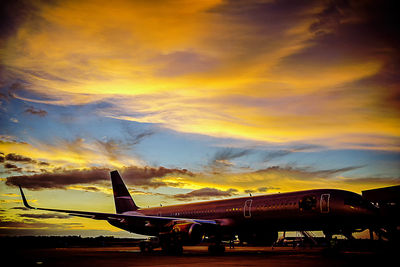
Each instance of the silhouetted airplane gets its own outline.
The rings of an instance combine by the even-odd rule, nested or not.
[[[118,213],[105,213],[44,208],[35,208],[29,205],[20,186],[20,189],[24,205],[31,209],[43,210],[67,213],[71,215],[100,220],[106,220],[112,225],[130,232],[158,237],[160,246],[169,253],[182,253],[182,245],[194,245],[200,243],[205,235],[211,243],[208,250],[212,253],[224,252],[224,246],[220,243],[225,240],[232,240],[233,236],[238,235],[241,242],[257,242],[264,245],[271,244],[277,239],[278,231],[311,231],[322,230],[329,239],[334,234],[343,234],[350,238],[353,232],[372,228],[375,215],[375,207],[357,194],[349,191],[330,189],[322,189],[239,198],[142,209],[136,205],[117,171],[112,171],[111,175],[116,211]]]

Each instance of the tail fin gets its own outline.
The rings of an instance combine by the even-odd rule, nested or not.
[[[138,208],[134,202],[121,177],[118,172],[119,171],[113,171],[109,174],[111,174],[111,178],[114,196],[116,211],[118,214],[128,211],[134,211],[138,210]]]

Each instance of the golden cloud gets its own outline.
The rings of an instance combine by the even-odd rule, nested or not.
[[[398,184],[400,181],[399,177],[383,178],[368,177],[360,178],[349,178],[344,175],[345,172],[360,168],[359,166],[338,169],[320,170],[313,170],[310,168],[303,168],[281,167],[276,166],[261,170],[251,172],[235,173],[203,174],[197,174],[193,176],[170,176],[162,178],[160,180],[174,187],[187,189],[198,190],[204,188],[214,188],[222,191],[226,191],[233,188],[242,194],[249,191],[256,192],[265,192],[264,188],[270,193],[287,192],[323,188],[333,188],[347,190],[360,193],[364,190]]]
[[[40,160],[46,159],[46,165],[42,164],[29,166],[31,170],[50,169],[61,167],[83,169],[92,165],[103,166],[106,162],[108,166],[118,168],[123,166],[132,165],[141,165],[141,161],[132,157],[124,157],[121,153],[119,158],[114,154],[107,153],[96,141],[89,142],[81,138],[73,140],[58,139],[53,143],[46,143],[32,139],[32,143],[5,141],[0,142],[0,150],[7,154],[13,154],[22,155],[36,162],[43,162]],[[116,148],[117,144],[114,144],[114,151]]]
[[[222,137],[230,137],[268,142],[286,142],[301,141],[338,147],[392,150],[400,150],[397,141],[400,133],[398,110],[381,105],[394,89],[384,84],[358,84],[362,81],[376,76],[387,68],[393,51],[384,46],[377,52],[375,47],[359,49],[349,36],[343,36],[347,26],[363,25],[363,18],[351,12],[337,22],[325,18],[327,8],[323,2],[279,13],[274,7],[283,3],[265,2],[234,3],[219,1],[164,1],[136,2],[120,0],[116,1],[68,1],[50,5],[39,1],[33,16],[18,28],[16,34],[7,39],[0,51],[9,77],[25,80],[27,90],[37,93],[42,99],[16,94],[19,99],[60,105],[83,104],[101,100],[111,102],[116,106],[100,111],[102,115],[118,119],[160,124],[178,131]],[[77,163],[86,161],[79,154],[65,155],[59,152],[56,158],[68,158]],[[323,49],[330,38],[334,40],[330,50]],[[81,149],[91,155],[93,148],[85,147]],[[364,142],[354,142],[355,136]]]

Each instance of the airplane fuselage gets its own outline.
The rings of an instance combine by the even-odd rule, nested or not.
[[[352,232],[369,228],[376,226],[376,208],[366,201],[358,194],[348,191],[332,189],[321,189],[269,195],[245,197],[214,201],[208,201],[178,205],[141,209],[136,205],[118,172],[112,170],[111,175],[116,213],[103,213],[99,212],[33,207],[29,205],[20,186],[22,199],[25,207],[31,209],[67,213],[71,215],[100,220],[107,220],[111,225],[134,233],[159,237],[159,242],[162,248],[171,253],[181,253],[183,244],[198,244],[206,236],[213,244],[209,246],[210,253],[222,252],[224,248],[220,243],[224,240],[231,240],[237,234],[241,241],[254,241],[259,244],[271,244],[277,239],[278,231],[306,231],[323,230],[327,237],[339,232],[350,237]]]
[[[330,189],[319,189],[304,191],[238,198],[214,201],[210,201],[144,209],[140,209],[134,212],[129,211],[123,214],[138,213],[146,215],[187,219],[205,219],[217,221],[224,233],[230,234],[251,232],[255,233],[285,231],[304,231],[323,230],[328,232],[351,231],[368,228],[374,215],[374,209],[359,195],[349,191]],[[159,229],[128,222],[122,223],[109,221],[111,224],[134,233],[150,235],[158,235]]]

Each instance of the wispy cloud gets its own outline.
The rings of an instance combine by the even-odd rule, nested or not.
[[[221,148],[223,149],[218,149],[210,160],[209,165],[209,166],[214,173],[222,172],[227,171],[230,167],[234,167],[235,165],[236,164],[232,161],[234,160],[243,157],[252,153],[254,152],[250,149],[249,149],[227,148]]]
[[[14,228],[35,229],[68,229],[73,228],[80,227],[84,226],[80,223],[64,223],[58,224],[48,223],[37,221],[33,219],[27,219],[23,221],[11,220],[1,220],[0,223],[0,227],[3,228],[8,228],[12,229]]]
[[[301,1],[297,2],[275,1],[248,1],[244,3],[233,1],[201,1],[195,4],[191,1],[168,2],[164,6],[120,0],[112,3],[105,1],[77,1],[52,3],[42,2],[11,6],[14,11],[7,15],[11,26],[2,49],[3,65],[7,71],[7,84],[24,83],[23,89],[13,91],[12,96],[26,101],[64,105],[86,104],[101,100],[113,104],[98,113],[103,116],[146,123],[155,123],[178,131],[278,143],[298,141],[335,147],[389,150],[399,150],[399,146],[392,140],[398,138],[398,101],[387,101],[398,94],[398,80],[394,78],[398,64],[392,59],[397,58],[398,30],[387,21],[396,21],[388,4],[372,1],[360,4],[353,1],[336,2]],[[34,108],[29,111],[37,115],[44,115],[43,110]]]
[[[322,148],[322,146],[314,145],[310,145],[304,144],[306,145],[299,145],[293,146],[289,148],[277,150],[269,151],[265,153],[262,157],[262,160],[266,162],[279,158],[286,156],[293,153],[300,152],[307,152],[320,149]]]
[[[74,169],[70,170],[61,168],[32,175],[27,175],[11,176],[6,178],[6,185],[13,186],[21,186],[28,189],[37,190],[48,188],[62,188],[64,189],[72,185],[91,184],[100,183],[104,181],[110,181],[109,172],[114,169],[91,167],[93,168],[79,169]],[[192,173],[185,169],[172,169],[161,167],[146,167],[129,166],[120,169],[121,174],[128,185],[134,185],[149,188],[157,188],[157,187],[170,185],[173,183],[166,181],[162,181],[160,178],[173,174],[188,176],[192,176]],[[82,187],[78,189],[83,189],[87,191],[101,191],[94,187]]]
[[[227,197],[233,196],[237,194],[238,190],[234,189],[229,189],[225,191],[216,189],[214,188],[201,188],[203,189],[194,190],[188,193],[184,194],[179,194],[173,195],[173,198],[180,201],[201,200],[216,198]]]
[[[19,217],[27,218],[42,219],[68,219],[72,217],[69,215],[55,213],[51,213],[35,214],[25,213],[23,214],[19,214]]]
[[[24,113],[26,113],[39,116],[40,117],[45,117],[48,113],[47,111],[40,109],[36,109],[35,107],[31,106],[29,106],[29,107],[25,109]]]
[[[336,188],[359,192],[366,189],[380,187],[400,183],[399,177],[382,177],[378,178],[370,177],[351,177],[351,171],[358,170],[364,166],[352,166],[341,168],[319,170],[311,167],[279,166],[274,166],[268,168],[247,172],[235,172],[212,174],[203,174],[199,173],[192,176],[183,176],[178,180],[182,186],[177,186],[188,189],[193,188],[199,189],[204,188],[213,188],[224,191],[234,188],[241,193],[249,193],[251,192],[266,193],[286,192],[319,188]],[[170,176],[169,181],[175,181]]]
[[[105,141],[101,141],[96,139],[88,140],[81,138],[76,138],[71,140],[62,138],[48,142],[33,140],[29,143],[19,141],[11,139],[0,140],[0,149],[8,154],[3,159],[18,162],[28,164],[37,164],[37,170],[47,166],[56,167],[83,168],[94,165],[121,167],[126,165],[141,164],[140,160],[136,157],[130,156],[126,156],[124,153],[133,147],[122,140],[116,139],[110,139]],[[46,158],[46,161],[41,160]]]
[[[106,140],[95,140],[96,145],[98,145],[101,150],[105,153],[110,160],[117,161],[123,157],[127,157],[126,152],[133,149],[134,146],[140,144],[144,139],[153,135],[154,133],[153,131],[135,132],[125,126],[126,131],[125,132],[126,136],[125,140],[119,139],[115,139],[111,138]]]

